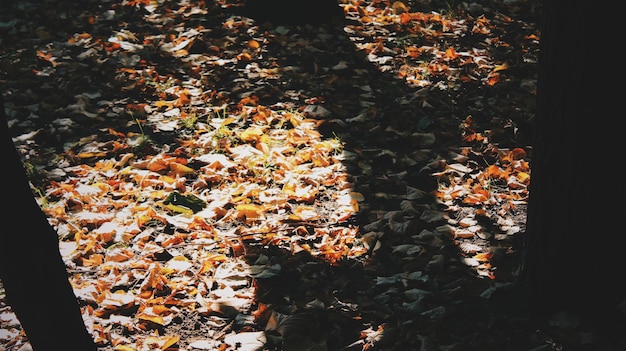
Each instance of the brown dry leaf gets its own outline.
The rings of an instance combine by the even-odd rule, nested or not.
[[[509,152],[507,156],[509,161],[521,160],[527,157],[526,151],[524,149],[520,148],[514,148]]]

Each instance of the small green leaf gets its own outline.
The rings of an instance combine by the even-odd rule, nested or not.
[[[205,201],[192,194],[183,195],[176,191],[174,191],[167,196],[163,203],[169,207],[174,207],[172,206],[180,207],[184,207],[189,209],[195,213],[205,208],[207,205]]]

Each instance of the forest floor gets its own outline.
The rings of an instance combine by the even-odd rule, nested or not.
[[[297,21],[304,14],[293,8],[292,24],[274,25],[240,15],[237,0],[162,2],[136,0],[24,1],[0,13],[0,79],[16,147],[22,154],[41,205],[59,234],[60,245],[87,327],[102,350],[617,350],[625,345],[624,335],[599,328],[564,312],[538,320],[530,317],[523,301],[513,296],[520,269],[530,173],[532,121],[534,113],[539,36],[534,1],[478,1],[473,3],[433,1],[342,1],[346,23],[308,25]],[[27,350],[27,340],[10,308],[0,300],[0,344],[3,350]]]

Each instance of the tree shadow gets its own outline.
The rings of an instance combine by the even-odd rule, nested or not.
[[[279,67],[280,76],[260,101],[263,106],[294,108],[321,122],[319,129],[327,138],[340,137],[348,155],[343,162],[357,192],[365,195],[354,220],[370,250],[367,255],[332,264],[312,255],[273,248],[263,248],[272,260],[288,267],[285,273],[269,281],[257,280],[259,300],[284,313],[304,313],[315,299],[323,296],[328,315],[322,317],[318,309],[315,319],[343,321],[332,326],[328,349],[342,349],[354,341],[355,333],[347,333],[344,327],[362,329],[361,339],[349,349],[394,349],[398,347],[414,349],[433,342],[473,348],[494,347],[514,348],[521,342],[528,343],[529,323],[518,296],[511,294],[520,261],[520,235],[501,240],[480,240],[489,252],[498,252],[499,277],[494,281],[480,277],[466,262],[467,256],[457,241],[439,230],[448,223],[445,207],[434,196],[443,178],[433,175],[453,162],[454,154],[472,145],[462,145],[461,130],[467,115],[473,115],[483,130],[501,126],[489,113],[500,114],[485,102],[501,98],[506,91],[469,81],[459,92],[415,87],[387,72],[358,50],[347,32],[335,32],[324,27],[290,25],[281,27],[274,46],[268,46],[267,58]],[[513,137],[512,129],[495,131],[491,136],[503,148],[527,145],[531,131],[523,115],[514,122],[523,125]],[[349,310],[335,310],[336,300],[353,308]],[[496,224],[484,219],[483,226],[496,228]],[[490,333],[496,336],[487,340],[477,340]],[[298,92],[289,104],[289,92]],[[476,104],[461,103],[463,99],[472,99]],[[509,320],[507,312],[520,318]],[[510,107],[519,106],[521,102],[512,102]],[[497,333],[505,333],[508,337],[500,338]]]

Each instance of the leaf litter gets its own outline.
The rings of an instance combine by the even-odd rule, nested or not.
[[[241,1],[188,1],[174,2],[113,0],[72,2],[21,2],[2,16],[2,72],[7,111],[17,146],[30,170],[40,205],[59,234],[60,247],[88,328],[102,350],[300,350],[473,349],[503,347],[520,350],[549,345],[550,337],[536,335],[525,317],[507,321],[490,301],[516,279],[530,177],[530,121],[533,116],[538,38],[532,1],[507,2],[492,8],[490,2],[458,3],[455,7],[435,1],[340,1],[346,18],[345,27],[298,25],[271,26],[237,14]],[[20,349],[27,341],[8,306],[2,305],[2,342],[7,349]]]

